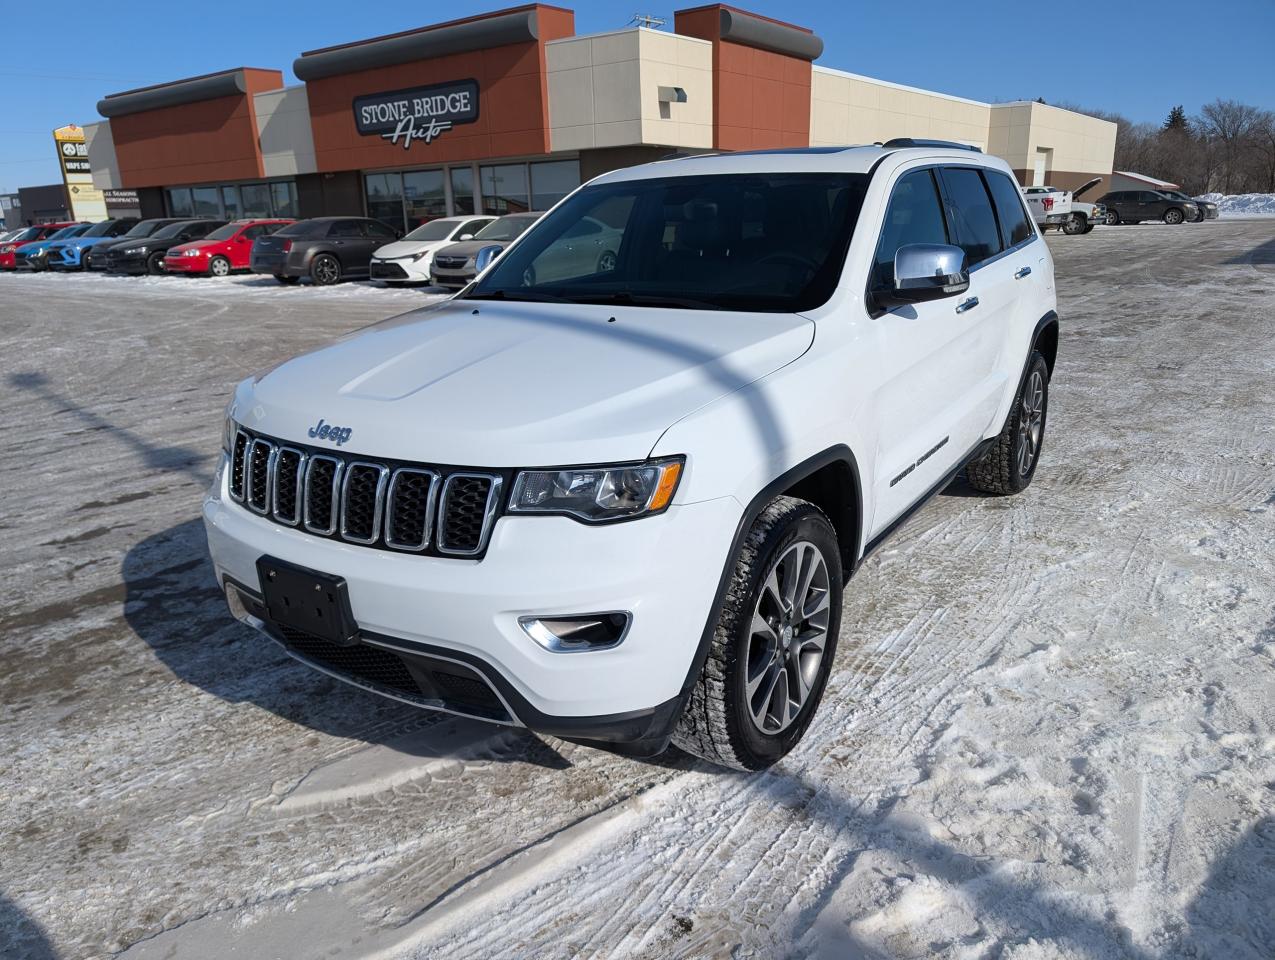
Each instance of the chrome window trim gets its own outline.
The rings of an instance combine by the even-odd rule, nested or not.
[[[304,451],[292,446],[281,445],[276,449],[275,460],[275,478],[271,485],[272,493],[271,516],[279,522],[294,527],[301,525],[304,512],[304,488],[309,455]],[[298,462],[295,486],[295,502],[296,506],[294,518],[290,520],[280,514],[278,508],[278,458],[286,452],[298,454]]]
[[[343,540],[360,545],[372,545],[380,538],[382,513],[384,508],[386,488],[390,470],[383,464],[364,461],[351,461],[346,466],[340,490],[340,535]],[[371,469],[377,472],[377,481],[374,499],[371,535],[367,538],[357,537],[349,532],[347,522],[348,486],[357,468]]]
[[[437,471],[415,468],[399,468],[394,470],[386,493],[386,512],[383,526],[384,532],[384,543],[389,547],[400,551],[418,552],[428,548],[437,515],[440,475]],[[395,503],[395,491],[399,480],[406,475],[416,475],[429,477],[429,486],[426,493],[425,517],[421,541],[415,544],[395,541],[391,538],[391,518]]]
[[[309,532],[329,537],[336,531],[341,501],[341,484],[344,467],[344,461],[336,457],[323,454],[314,454],[309,458],[306,471],[304,489],[303,522],[304,528]],[[331,494],[331,511],[326,528],[317,526],[310,514],[311,484],[314,465],[321,461],[327,461],[334,465]]]
[[[488,543],[499,507],[503,479],[500,475],[480,472],[459,472],[450,474],[444,484],[439,500],[439,525],[436,546],[439,552],[454,556],[475,556],[484,552]],[[490,481],[489,491],[484,511],[481,531],[479,541],[474,549],[457,549],[448,547],[445,541],[445,536],[448,508],[448,497],[453,483],[459,479],[484,479]]]
[[[244,504],[253,512],[263,516],[270,514],[272,503],[272,491],[277,448],[275,444],[262,438],[255,438],[248,446],[245,453]],[[262,504],[259,508],[253,501],[256,492],[252,474],[252,466],[254,454],[259,445],[267,449],[265,492]]]

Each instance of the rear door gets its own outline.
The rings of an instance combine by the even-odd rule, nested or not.
[[[338,220],[331,224],[328,231],[328,240],[342,267],[342,272],[346,274],[357,273],[367,269],[371,252],[366,250],[368,243],[363,223],[357,220]]]

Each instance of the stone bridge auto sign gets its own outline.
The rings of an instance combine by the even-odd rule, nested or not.
[[[476,122],[479,114],[479,87],[477,81],[469,79],[422,87],[360,96],[353,103],[356,127],[360,135],[380,137],[407,150],[416,142],[427,144],[456,125]]]

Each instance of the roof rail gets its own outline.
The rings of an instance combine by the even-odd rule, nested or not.
[[[884,148],[899,148],[916,147],[945,148],[965,150],[975,152],[982,152],[981,148],[968,144],[937,139],[923,139],[903,137],[890,139],[880,145]]]

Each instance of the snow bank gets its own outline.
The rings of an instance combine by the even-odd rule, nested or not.
[[[1258,193],[1228,196],[1220,193],[1207,193],[1198,198],[1219,204],[1219,218],[1250,218],[1275,217],[1275,194],[1265,193]]]

